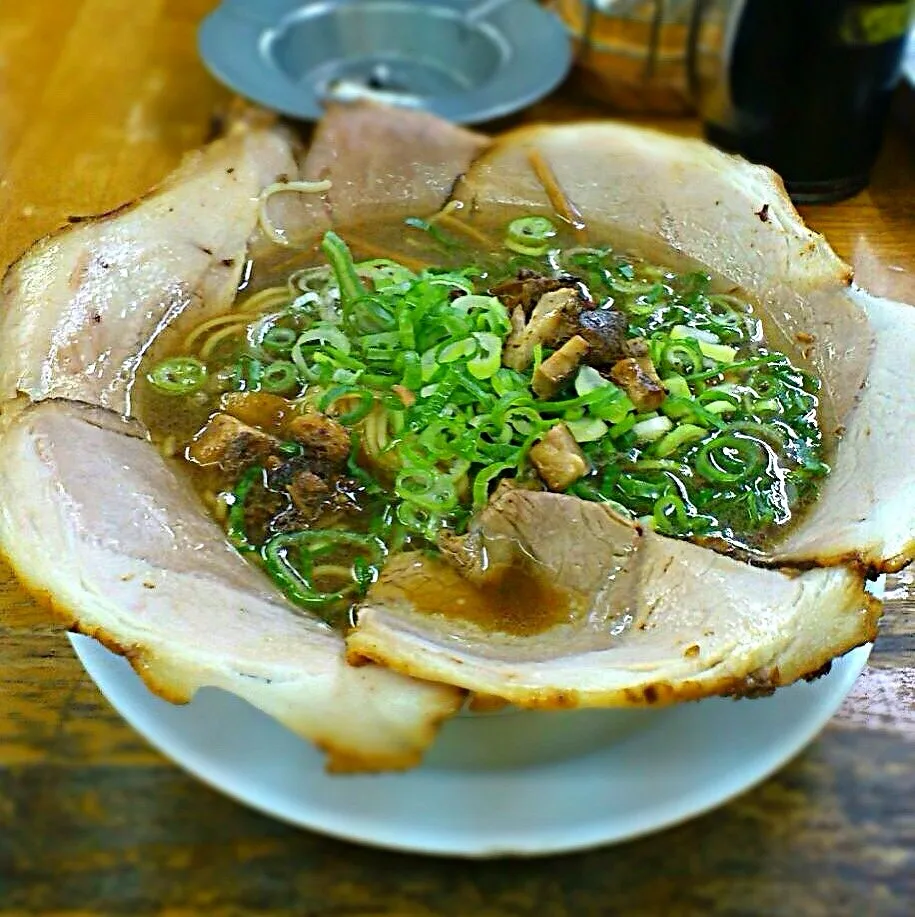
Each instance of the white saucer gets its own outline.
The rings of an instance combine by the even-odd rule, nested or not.
[[[454,720],[444,728],[435,753],[422,767],[404,774],[360,777],[327,777],[318,751],[243,701],[214,689],[204,689],[187,707],[172,706],[149,693],[127,663],[87,637],[72,636],[72,643],[86,670],[119,713],[152,744],[191,774],[244,804],[289,823],[351,841],[417,853],[477,857],[553,854],[623,841],[679,823],[719,805],[769,776],[811,741],[836,711],[868,659],[870,647],[863,647],[834,662],[831,674],[809,684],[801,683],[759,700],[712,699],[659,711],[585,711],[581,714],[518,714],[512,717]],[[481,742],[498,719],[498,732],[516,728],[521,741],[539,738],[546,747],[560,734],[559,752],[535,755],[538,763],[458,761],[453,753],[472,734]]]

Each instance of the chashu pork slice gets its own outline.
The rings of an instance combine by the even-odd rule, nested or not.
[[[401,218],[407,215],[426,216],[441,208],[472,161],[490,143],[489,138],[449,123],[423,111],[390,108],[371,102],[329,105],[300,169],[305,178],[331,180],[327,200],[332,222],[338,226]]]
[[[575,205],[597,236],[636,244],[649,256],[668,261],[671,250],[756,299],[771,341],[807,365],[823,382],[821,416],[827,440],[833,443],[832,474],[814,506],[771,551],[771,564],[824,565],[854,563],[877,571],[898,569],[915,556],[915,469],[904,457],[911,451],[915,362],[912,343],[915,317],[910,306],[872,299],[851,286],[851,269],[841,262],[824,239],[803,224],[774,172],[717,150],[707,144],[626,125],[605,122],[522,129],[502,136],[477,160],[456,188],[455,197],[479,209],[507,204],[535,210],[552,206],[543,178]]]
[[[821,487],[819,497],[784,540],[775,546],[773,560],[777,563],[862,563],[877,571],[896,572],[915,557],[915,464],[911,460],[915,439],[915,307],[877,298],[855,289],[854,294],[865,309],[877,343],[858,405],[846,418],[830,474]]]
[[[568,496],[506,488],[497,494],[455,550],[451,564],[412,553],[395,558],[370,591],[346,643],[351,660],[370,659],[412,676],[447,682],[526,707],[622,706],[680,701],[715,695],[755,695],[817,673],[833,658],[874,638],[880,606],[864,592],[861,577],[841,566],[791,573],[755,568],[691,544],[643,531],[605,506]],[[528,633],[518,629],[517,614],[536,621],[544,610],[527,598],[503,618],[481,621],[477,608],[491,606],[492,596],[516,594],[506,601],[518,605],[525,577],[546,582],[554,625]],[[427,597],[447,591],[464,596],[464,605],[448,601],[449,615],[433,611]]]
[[[294,610],[261,572],[234,552],[191,488],[129,424],[109,412],[48,400],[17,413],[0,436],[0,542],[17,575],[33,593],[71,621],[72,628],[95,637],[124,655],[153,690],[176,703],[188,701],[199,687],[216,686],[244,698],[327,751],[329,768],[340,771],[389,769],[415,766],[441,721],[458,709],[463,695],[457,689],[410,680],[376,665],[357,669],[345,664],[342,637],[321,621]]]
[[[292,144],[285,132],[268,129],[238,132],[188,156],[176,172],[146,196],[111,213],[77,223],[34,244],[8,271],[0,287],[0,397],[4,402],[23,392],[32,400],[65,398],[103,406],[125,415],[130,412],[129,394],[139,362],[162,329],[182,317],[192,324],[230,308],[246,263],[249,239],[258,239],[258,197],[265,186],[297,173]]]
[[[297,173],[289,178],[327,186],[319,193],[299,193],[292,190],[271,194],[265,209],[267,239],[256,239],[255,257],[268,270],[292,264],[302,251],[311,248],[325,230],[334,227],[343,230],[375,221],[427,215],[441,208],[472,161],[489,143],[489,139],[420,111],[387,108],[371,102],[329,104],[307,149],[297,155]]]

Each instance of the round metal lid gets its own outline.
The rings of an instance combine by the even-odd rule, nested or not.
[[[545,96],[563,80],[571,64],[571,45],[561,20],[531,0],[272,0],[226,0],[202,22],[199,34],[199,50],[210,72],[238,93],[284,114],[306,120],[319,120],[327,101],[369,98],[397,105],[423,109],[457,123],[475,123],[506,115]]]

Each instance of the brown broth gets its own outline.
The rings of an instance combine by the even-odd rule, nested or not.
[[[485,630],[517,636],[532,636],[571,621],[586,608],[586,597],[551,583],[547,574],[528,564],[518,563],[498,567],[488,570],[484,581],[478,584],[462,576],[456,568],[437,557],[411,553],[392,561],[373,590],[373,599],[381,603],[407,603],[417,611],[473,624]]]

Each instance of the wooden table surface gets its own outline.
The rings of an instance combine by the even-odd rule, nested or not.
[[[915,912],[915,647],[911,572],[890,578],[881,636],[865,674],[822,737],[776,777],[712,814],[652,837],[592,853],[528,862],[469,863],[376,852],[290,828],[253,813],[195,782],[147,746],[113,712],[74,659],[62,629],[34,606],[4,569],[0,567],[0,915],[223,915],[246,914],[430,917],[558,917],[568,915],[908,915]],[[214,0],[11,0],[0,5],[0,266],[69,215],[105,211],[144,190],[175,164],[183,151],[203,142],[227,94],[204,71],[194,52],[195,27]],[[805,215],[857,269],[859,281],[875,292],[915,302],[915,158],[897,131],[892,132],[870,190],[843,204],[807,208]],[[554,119],[601,111],[566,94],[537,107],[530,116]],[[668,122],[672,130],[696,131],[690,123]]]

